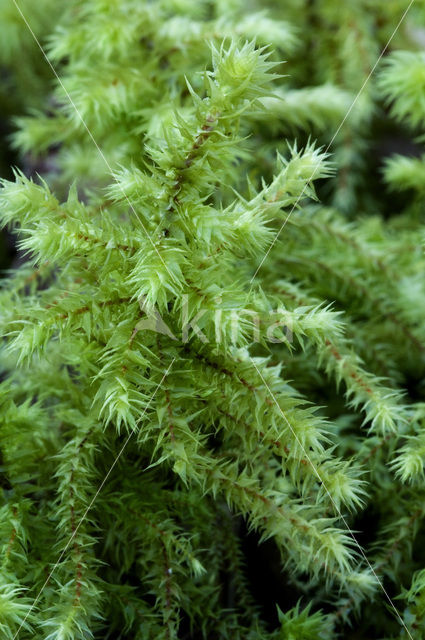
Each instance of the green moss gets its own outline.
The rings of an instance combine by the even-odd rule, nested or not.
[[[15,115],[13,145],[24,168],[0,184],[0,222],[13,229],[25,261],[5,278],[0,293],[2,331],[0,401],[1,488],[0,521],[0,631],[12,640],[153,639],[305,640],[309,638],[423,638],[425,474],[423,376],[425,369],[425,302],[422,210],[424,156],[377,158],[382,174],[369,173],[378,119],[402,121],[409,135],[420,135],[424,120],[423,59],[412,24],[424,22],[423,3],[417,2],[392,39],[386,58],[355,98],[406,8],[402,2],[280,2],[265,10],[265,3],[113,0],[18,5],[58,74],[55,78],[38,48],[14,3],[0,2],[1,55]],[[393,190],[410,192],[402,207],[390,210]]]

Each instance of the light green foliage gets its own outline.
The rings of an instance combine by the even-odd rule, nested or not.
[[[409,52],[403,51],[394,53],[387,62],[384,71],[381,75],[379,85],[381,89],[392,101],[392,114],[399,119],[405,119],[413,126],[424,125],[425,101],[424,95],[425,81],[424,65],[425,59],[423,52]]]
[[[424,158],[411,158],[395,154],[388,159],[385,166],[384,171],[385,180],[393,190],[401,190],[414,189],[422,193],[425,187]]]
[[[14,232],[25,261],[5,277],[0,294],[1,330],[0,438],[4,479],[0,509],[0,629],[5,638],[46,640],[157,639],[299,640],[340,638],[354,626],[367,637],[425,637],[420,629],[423,616],[424,420],[422,379],[425,369],[424,229],[414,206],[387,220],[380,214],[379,199],[365,189],[369,138],[388,99],[392,115],[420,133],[424,123],[423,56],[404,29],[398,34],[377,83],[374,78],[342,122],[405,7],[401,2],[312,3],[293,0],[266,8],[266,3],[110,0],[60,1],[60,16],[43,0],[37,10],[21,5],[39,33],[62,82],[37,80],[38,102],[15,120],[14,147],[43,165],[42,175],[16,169],[14,179],[0,182],[0,222]],[[271,623],[265,618],[246,566],[246,539],[272,546],[281,562],[280,583],[292,592]],[[385,161],[384,178],[392,190],[414,189],[420,205],[423,187],[423,160],[398,155]],[[387,583],[407,601],[396,613],[381,591]],[[10,28],[9,54],[31,39]],[[20,82],[12,56],[2,55],[15,82]],[[411,15],[424,18],[420,1]],[[325,149],[342,123],[331,150]]]
[[[285,613],[278,611],[279,617],[279,621],[281,624],[281,637],[290,640],[295,640],[299,639],[306,640],[314,640],[318,638],[325,638],[330,631],[326,627],[326,618],[318,611],[310,615],[310,607],[306,607],[301,611],[298,603],[297,606]]]

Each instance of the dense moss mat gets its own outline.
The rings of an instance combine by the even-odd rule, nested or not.
[[[420,639],[425,637],[425,406],[424,159],[425,91],[425,3],[394,0],[243,2],[239,0],[42,0],[0,1],[1,225],[3,229],[0,372],[0,635],[11,640],[213,640]]]

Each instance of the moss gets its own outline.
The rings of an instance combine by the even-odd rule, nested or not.
[[[425,369],[424,289],[422,138],[416,138],[417,157],[368,158],[387,128],[418,136],[424,123],[423,62],[411,25],[425,18],[418,2],[390,42],[386,58],[375,72],[374,65],[406,8],[401,2],[281,2],[265,10],[265,2],[92,0],[53,4],[46,1],[15,7],[0,1],[2,56],[14,105],[13,145],[22,166],[0,184],[0,222],[16,235],[22,264],[6,276],[0,294],[2,336],[0,398],[1,492],[0,515],[0,627],[3,637],[46,640],[155,639],[298,640],[345,637],[423,638],[424,556],[420,533],[425,512],[423,373]],[[31,24],[57,76],[37,73],[42,58],[22,17]]]

